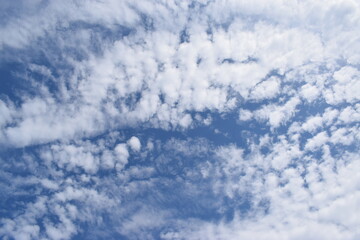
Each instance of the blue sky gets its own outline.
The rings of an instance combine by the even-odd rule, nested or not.
[[[240,239],[247,240],[258,239],[327,239],[352,240],[359,239],[360,183],[359,141],[360,137],[360,42],[360,4],[354,0],[314,1],[217,0],[181,1],[144,0],[136,1],[17,1],[0,1],[0,202],[0,239],[151,239]]]

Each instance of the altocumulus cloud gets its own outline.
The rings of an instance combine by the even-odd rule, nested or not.
[[[252,1],[213,0],[185,1],[142,0],[138,1],[16,1],[0,1],[0,193],[0,238],[5,239],[188,239],[339,239],[354,240],[360,238],[360,219],[356,213],[360,211],[360,154],[359,150],[360,130],[360,41],[360,4],[355,0],[311,1],[256,0]]]

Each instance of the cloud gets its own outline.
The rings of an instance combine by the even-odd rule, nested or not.
[[[310,84],[306,84],[301,87],[301,94],[307,101],[311,102],[315,100],[319,95],[320,93],[319,89],[315,86]]]
[[[131,137],[128,141],[128,144],[132,150],[136,151],[140,151],[141,147],[141,145],[140,140],[136,137],[135,136]]]
[[[25,31],[24,39],[31,38],[36,42],[43,38],[46,30],[60,52],[68,53],[66,49],[81,45],[71,41],[79,41],[89,47],[76,51],[85,58],[80,62],[69,53],[64,59],[74,71],[68,71],[70,89],[61,85],[61,81],[54,81],[59,89],[63,89],[61,98],[73,96],[69,104],[59,104],[49,95],[47,101],[30,98],[26,99],[21,108],[12,110],[20,113],[15,125],[4,129],[4,136],[9,144],[23,146],[60,139],[69,139],[79,135],[94,135],[102,131],[110,124],[114,127],[137,124],[150,120],[154,126],[166,129],[179,126],[183,128],[191,127],[191,121],[187,111],[203,111],[207,109],[223,112],[232,109],[236,106],[236,99],[230,97],[229,88],[238,93],[243,97],[257,100],[273,98],[280,93],[280,80],[275,77],[271,77],[265,81],[267,74],[275,69],[289,70],[322,55],[303,50],[306,42],[316,44],[311,49],[323,49],[316,33],[259,22],[254,22],[254,31],[250,31],[240,18],[230,22],[228,31],[218,28],[212,27],[211,39],[206,32],[207,27],[202,16],[195,15],[186,28],[189,40],[185,42],[179,42],[179,35],[185,26],[187,12],[192,13],[191,7],[180,4],[166,5],[144,1],[140,4],[111,2],[107,5],[94,2],[89,3],[100,11],[94,11],[87,5],[77,16],[72,13],[81,6],[68,2],[61,4],[49,3],[39,7],[41,14],[26,16],[34,22],[42,21],[51,11],[53,16],[44,28],[39,26],[37,31]],[[105,42],[99,54],[91,51],[93,33],[102,36],[104,28],[108,34],[119,30],[117,25],[137,29],[119,37],[116,41]],[[54,78],[54,73],[45,66],[31,64],[29,69],[50,79]],[[277,127],[287,118],[283,112],[272,113],[269,119],[272,126]],[[205,13],[216,21],[223,22],[223,19],[210,10],[216,8],[218,2],[209,4]],[[179,13],[175,18],[180,24],[170,21],[166,23],[159,21],[165,16],[170,16],[172,9],[178,9]],[[87,32],[83,38],[75,39],[67,33],[73,29]],[[149,27],[146,21],[141,24],[141,15],[144,11],[152,22],[153,28]],[[59,29],[51,26],[59,24],[66,34],[59,34]],[[121,17],[114,13],[116,9],[125,13]],[[265,8],[260,11],[273,16]],[[42,104],[42,108],[37,108],[34,103]],[[49,51],[48,58],[55,58]],[[288,16],[284,15],[284,22],[288,21]],[[26,34],[35,34],[33,39]],[[234,4],[235,8],[245,6]],[[248,59],[258,59],[248,63]],[[316,96],[313,92],[310,100]],[[307,3],[300,6],[306,8]],[[54,60],[54,68],[58,64]],[[247,7],[248,12],[254,11]],[[159,30],[154,30],[155,25]]]
[[[95,1],[29,2],[19,0],[12,3],[0,1],[1,19],[0,36],[0,71],[2,76],[0,94],[0,192],[4,197],[0,201],[0,237],[22,239],[110,239],[114,238],[137,239],[359,239],[359,219],[352,213],[358,211],[359,199],[358,149],[360,112],[359,93],[359,37],[360,7],[354,0],[332,1],[325,4],[313,1],[190,1]]]
[[[322,127],[323,123],[323,118],[319,116],[313,116],[315,117],[310,117],[302,124],[302,128],[305,132],[306,131],[313,133],[318,129]]]
[[[296,168],[288,168],[279,175],[269,172],[265,173],[265,183],[268,187],[262,190],[266,192],[258,192],[270,198],[270,208],[267,214],[260,214],[256,215],[252,218],[241,218],[239,213],[232,221],[213,223],[199,220],[192,223],[184,223],[183,227],[171,232],[164,233],[164,236],[173,236],[179,239],[185,238],[192,239],[217,239],[221,238],[232,239],[236,239],[240,237],[243,239],[252,239],[255,237],[258,239],[295,239],[299,238],[314,239],[321,238],[342,239],[355,239],[358,233],[355,226],[359,219],[355,217],[348,218],[346,213],[349,209],[356,209],[351,204],[356,204],[357,198],[357,193],[353,193],[350,188],[343,186],[333,191],[327,191],[326,187],[334,187],[342,181],[350,171],[354,171],[351,165],[341,167],[340,173],[335,173],[328,164],[330,159],[324,157],[325,163],[320,164],[312,163],[307,167],[307,173],[305,176],[310,188],[303,188],[304,180],[301,176],[301,170]],[[338,199],[336,192],[341,189],[345,190],[346,197]],[[324,174],[322,179],[318,178],[311,178],[313,174],[319,175]],[[349,180],[348,184],[354,185]],[[347,216],[347,220],[341,218]],[[345,204],[346,201],[351,205]],[[346,228],[343,227],[345,223]]]
[[[247,121],[252,119],[253,115],[254,114],[250,111],[245,109],[240,109],[239,114],[239,120],[242,121]]]
[[[315,150],[320,147],[327,142],[328,138],[328,136],[326,132],[324,131],[319,133],[312,138],[308,140],[305,146],[305,149],[310,150]]]
[[[255,86],[251,93],[251,98],[258,100],[260,100],[272,98],[276,96],[279,92],[280,85],[280,81],[277,79],[273,77],[263,82],[262,82]]]
[[[277,105],[269,104],[271,105],[266,105],[259,109],[254,112],[255,118],[260,121],[264,121],[264,120],[268,121],[268,123],[272,128],[276,128],[290,120],[290,119],[294,114],[298,105],[300,104],[300,100],[296,97],[294,97],[282,105]]]
[[[333,75],[334,80],[336,81],[332,88],[327,90],[324,92],[326,101],[332,104],[338,104],[342,102],[355,103],[358,99],[358,97],[354,91],[358,86],[359,88],[357,79],[359,78],[359,74],[358,70],[351,67],[346,66],[335,72]]]

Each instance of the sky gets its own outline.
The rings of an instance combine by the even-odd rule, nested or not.
[[[360,2],[356,0],[197,0],[113,0],[58,1],[36,0],[0,0],[0,238],[6,240],[64,240],[69,239],[162,240],[360,240],[360,52]]]

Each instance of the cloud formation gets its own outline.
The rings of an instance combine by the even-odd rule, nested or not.
[[[3,197],[0,201],[0,237],[6,239],[299,239],[358,239],[360,219],[355,214],[359,209],[359,152],[360,126],[359,35],[360,7],[357,1],[349,0],[322,2],[310,1],[206,1],[92,1],[18,1],[12,2],[0,1],[0,76],[0,192]]]

